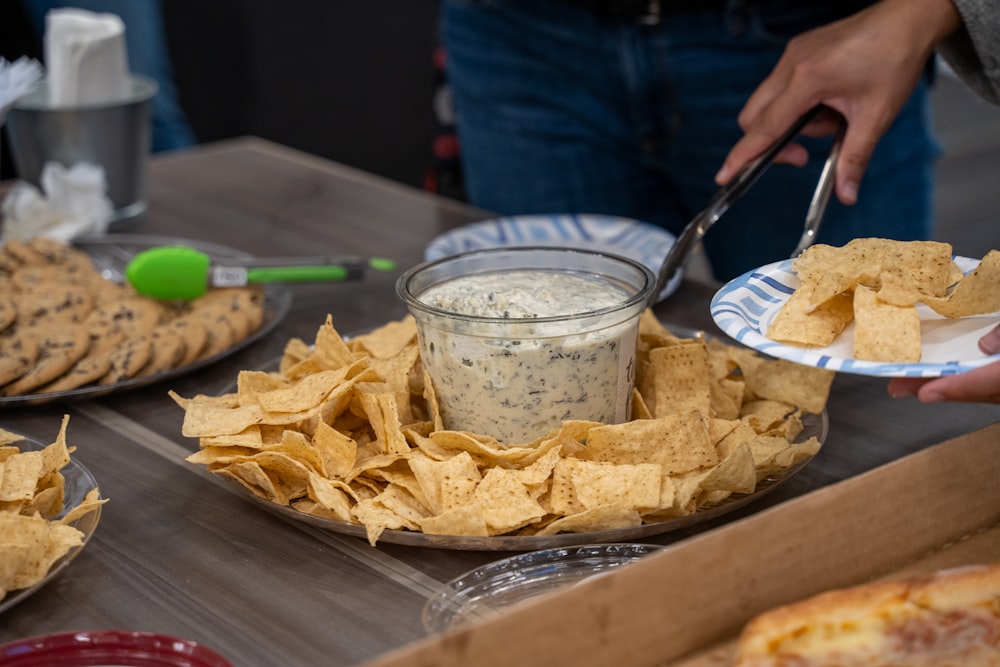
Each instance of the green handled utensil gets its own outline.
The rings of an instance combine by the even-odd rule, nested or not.
[[[202,295],[211,287],[234,287],[265,283],[337,282],[361,280],[368,270],[393,271],[396,267],[392,260],[381,258],[364,259],[355,257],[305,257],[236,259],[214,260],[205,253],[185,246],[163,246],[142,251],[131,260],[125,270],[125,278],[141,294],[160,299],[192,299]]]

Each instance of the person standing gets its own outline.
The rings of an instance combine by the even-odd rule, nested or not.
[[[471,204],[504,215],[540,213],[586,213],[620,215],[655,224],[677,234],[709,201],[718,189],[714,178],[729,151],[744,136],[737,119],[749,96],[770,75],[793,37],[853,15],[873,4],[870,0],[831,0],[806,4],[791,0],[443,0],[441,19],[448,81],[452,89],[465,188]],[[880,236],[902,240],[926,239],[932,235],[933,165],[939,150],[931,131],[928,91],[934,77],[934,55],[930,54],[918,64],[918,78],[873,154],[867,171],[865,196],[851,206],[832,200],[817,241],[839,245],[859,236]],[[706,235],[704,245],[716,280],[724,281],[762,265],[789,257],[798,240],[823,161],[799,167],[773,165]],[[812,153],[828,153],[830,137],[805,138],[800,142]]]

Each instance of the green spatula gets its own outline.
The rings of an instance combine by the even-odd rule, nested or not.
[[[131,260],[125,270],[126,279],[141,294],[160,299],[192,299],[202,295],[211,287],[236,287],[251,284],[274,283],[331,282],[361,280],[368,270],[393,271],[396,267],[392,260],[381,258],[364,259],[355,257],[309,257],[267,258],[213,260],[203,252],[185,246],[163,246],[142,251]]]

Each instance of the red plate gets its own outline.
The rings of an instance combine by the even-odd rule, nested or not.
[[[108,630],[104,631],[62,633],[29,638],[0,645],[0,663],[7,667],[79,667],[103,665],[112,665],[124,667],[233,667],[232,663],[208,648],[189,640],[146,632]]]

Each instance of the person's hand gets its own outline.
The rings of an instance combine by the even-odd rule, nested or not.
[[[928,403],[946,401],[988,403],[1000,403],[1000,360],[987,365],[962,373],[933,379],[917,378],[894,378],[889,382],[888,391],[892,397],[897,398],[916,396],[921,402]],[[1000,324],[979,340],[979,348],[986,354],[995,354],[1000,352]]]
[[[859,184],[877,143],[917,85],[927,61],[937,44],[961,26],[961,19],[951,0],[884,0],[845,19],[823,26],[793,38],[775,68],[749,99],[737,119],[745,136],[732,148],[715,180],[721,185],[729,181],[741,167],[758,155],[807,111],[820,103],[843,116],[848,126],[836,168],[836,195],[848,206],[856,201]],[[836,131],[837,119],[830,113],[818,115],[802,132],[808,136],[822,136]],[[804,147],[793,143],[782,152],[777,161],[803,166],[809,159]]]

